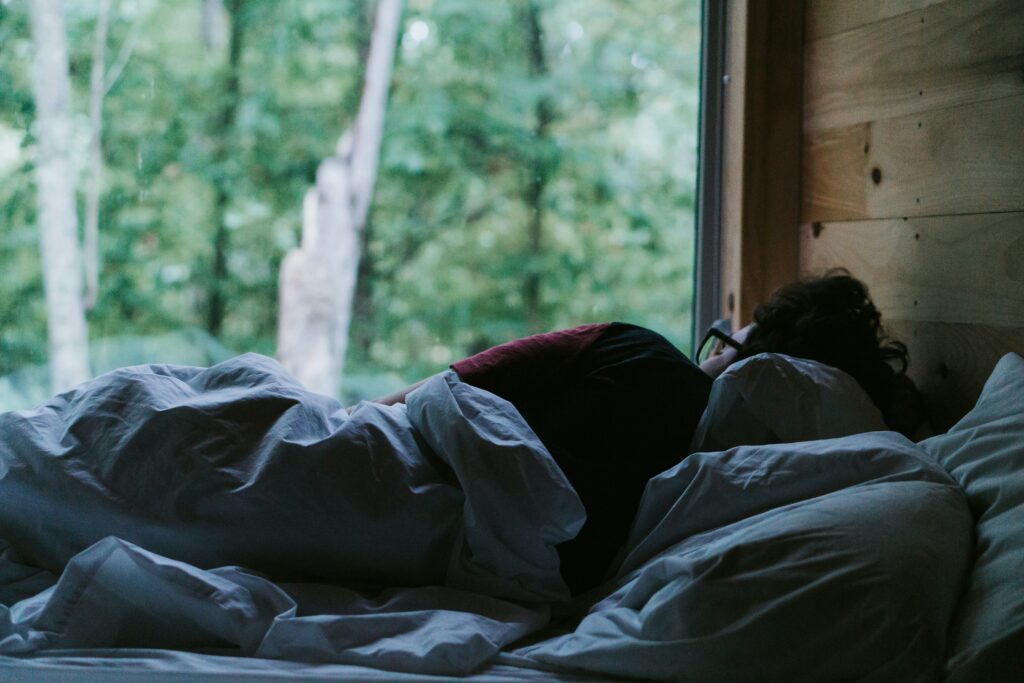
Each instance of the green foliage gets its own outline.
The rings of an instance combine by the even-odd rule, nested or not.
[[[121,335],[112,338],[94,339],[90,345],[90,362],[95,374],[99,375],[124,366],[150,364],[156,362],[160,364],[199,366],[208,366],[225,360],[234,355],[202,330],[189,328],[163,334],[145,336]],[[0,379],[0,405],[7,409],[21,409],[40,403],[50,396],[47,365],[25,365]]]
[[[417,379],[472,351],[531,332],[614,318],[658,329],[686,351],[690,343],[699,30],[697,0],[407,0],[352,332],[345,399],[352,400]],[[178,332],[202,326],[213,266],[217,187],[227,188],[228,278],[221,284],[229,302],[219,341],[229,350],[274,353],[278,265],[298,238],[303,193],[357,109],[371,16],[367,2],[243,0],[236,15],[242,39],[238,117],[226,131],[222,119],[227,49],[203,47],[199,0],[114,0],[107,60],[110,65],[127,39],[134,45],[129,62],[104,99],[105,190],[100,213],[102,264],[99,301],[88,317],[91,332],[94,342],[94,371],[113,364],[168,360],[170,346],[181,343],[180,358],[210,361]],[[45,314],[35,224],[30,41],[25,0],[11,0],[0,7],[0,376],[46,363]],[[75,110],[76,152],[84,161],[88,126],[86,115],[96,3],[65,3]],[[538,9],[544,69],[531,68],[528,9]],[[540,284],[537,317],[528,320],[523,293],[531,276]],[[542,225],[539,253],[531,247],[528,226],[537,211]],[[538,176],[543,189],[536,202],[529,191]],[[113,349],[96,361],[98,347]],[[149,349],[142,340],[164,340]]]

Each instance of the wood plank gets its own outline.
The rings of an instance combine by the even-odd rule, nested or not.
[[[924,396],[926,410],[933,428],[939,433],[944,432],[973,407],[984,384],[1000,357],[1011,351],[1024,356],[1024,327],[996,327],[979,325],[883,319],[890,334],[908,345],[911,363],[908,373]]]
[[[728,79],[723,90],[723,138],[721,250],[720,270],[722,299],[720,318],[731,318],[734,330],[740,327],[737,304],[742,285],[743,270],[742,259],[743,194],[744,190],[745,110],[747,34],[747,0],[728,0],[726,25],[728,29],[726,40],[725,66]],[[704,334],[701,329],[696,334]]]
[[[936,321],[1024,327],[1024,212],[1013,213],[829,223],[801,226],[801,271],[818,274],[841,265],[868,285],[875,303],[885,316],[910,321]]]
[[[805,17],[805,40],[809,41],[851,30],[861,26],[894,16],[920,9],[945,0],[808,0],[806,4]]]
[[[723,283],[724,309],[737,325],[749,319],[755,306],[767,298],[775,288],[796,278],[798,262],[798,231],[800,208],[800,146],[802,126],[802,40],[803,0],[742,0],[731,2],[730,33],[727,60],[732,66],[741,65],[742,81],[730,81],[725,100],[725,165],[723,177]]]
[[[803,150],[802,221],[808,223],[841,220],[1017,211],[1024,210],[1024,96],[1018,96],[845,127],[805,136]]]
[[[853,30],[807,43],[804,68],[805,131],[813,131],[1010,96],[1024,94],[1024,3],[1019,0],[977,0],[970,2],[946,2],[862,26]],[[850,7],[863,6],[855,1]]]

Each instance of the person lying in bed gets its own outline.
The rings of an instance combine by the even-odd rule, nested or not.
[[[753,322],[732,337],[710,330],[701,346],[717,342],[712,354],[698,366],[655,331],[620,322],[594,324],[518,339],[489,349],[450,365],[461,380],[511,401],[544,444],[581,497],[588,519],[578,537],[558,546],[563,576],[575,595],[599,584],[626,536],[648,479],[682,460],[708,400],[712,381],[732,363],[762,352],[773,352],[818,361],[845,371],[859,382],[895,431],[911,431],[898,404],[906,384],[907,347],[886,336],[865,285],[841,269],[821,277],[792,283],[777,290],[768,302],[756,308]],[[389,404],[399,403],[418,384],[374,402]]]

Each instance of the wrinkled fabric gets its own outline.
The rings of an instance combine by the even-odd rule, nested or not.
[[[123,647],[179,649],[226,647],[246,656],[376,666],[396,671],[465,675],[492,658],[502,647],[545,626],[548,616],[546,608],[519,606],[509,602],[439,586],[390,589],[372,597],[336,585],[275,583],[238,567],[203,570],[159,556],[113,537],[102,540],[73,558],[55,585],[9,608],[0,607],[0,654],[25,655],[53,649]]]
[[[692,452],[723,451],[737,446],[792,442],[833,438],[888,429],[880,412],[854,378],[842,371],[819,362],[775,353],[761,353],[732,364],[713,382],[707,407],[692,438],[690,448]]]
[[[1024,593],[1021,589],[1021,571],[1024,566],[1024,358],[1013,352],[1002,357],[987,380],[975,406],[946,433],[922,441],[920,445],[957,479],[964,490],[976,522],[976,543],[974,547],[974,566],[952,629],[947,674],[948,683],[968,683],[975,681],[1014,680],[1024,669]]]
[[[453,372],[435,377],[409,396],[408,407],[361,404],[350,416],[334,401],[302,390],[273,359],[249,354],[208,369],[155,366],[128,368],[104,375],[31,411],[0,415],[0,534],[18,560],[0,570],[21,581],[40,577],[16,567],[36,567],[58,578],[53,586],[1,609],[0,654],[24,654],[48,648],[132,646],[237,648],[247,655],[352,663],[374,660],[398,671],[467,672],[492,656],[504,645],[546,624],[547,602],[567,599],[554,545],[574,536],[584,521],[583,506],[555,463],[513,407],[498,397],[459,383]],[[304,608],[292,594],[317,583],[332,585]],[[378,592],[384,586],[405,587],[389,597]]]
[[[920,448],[894,432],[880,432],[828,440],[738,448],[720,453],[698,453],[650,481],[633,527],[619,575],[587,612],[573,632],[504,654],[503,661],[541,663],[571,670],[663,681],[936,681],[941,677],[948,624],[970,565],[972,522],[962,491]]]
[[[0,416],[0,538],[10,544],[0,555],[0,655],[25,661],[114,648],[161,648],[248,656],[270,671],[275,659],[380,669],[411,674],[463,675],[495,666],[560,674],[673,681],[935,680],[941,674],[947,628],[970,564],[972,520],[962,492],[943,469],[904,437],[887,432],[694,454],[649,482],[613,580],[577,602],[579,621],[558,634],[545,630],[551,605],[566,598],[554,545],[576,533],[584,520],[579,498],[510,403],[459,382],[453,372],[436,377],[409,396],[408,408],[362,405],[349,415],[330,400],[304,393],[271,360],[252,356],[206,370],[154,366],[120,371],[31,411]],[[203,671],[204,654],[188,658],[189,671]],[[167,667],[167,658],[155,657],[152,668]]]

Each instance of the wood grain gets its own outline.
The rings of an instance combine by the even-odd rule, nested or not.
[[[1024,95],[823,131],[804,138],[802,178],[802,221],[808,223],[841,220],[1017,211],[1024,210]]]
[[[801,271],[818,274],[841,265],[869,285],[875,303],[885,316],[911,321],[936,321],[1024,327],[1024,212],[1013,213],[829,223],[803,226],[801,230]]]
[[[817,273],[841,265],[866,281],[891,333],[908,344],[911,357],[910,374],[924,395],[933,427],[942,432],[971,408],[997,360],[1010,350],[1024,355],[1024,0],[807,0],[805,10],[804,86],[800,250],[800,271]]]
[[[725,66],[728,79],[723,90],[723,144],[722,189],[721,258],[720,262],[721,286],[720,318],[731,318],[734,330],[740,327],[737,305],[743,277],[742,252],[745,133],[745,113],[747,32],[747,0],[727,0],[727,25],[729,29],[726,40]]]
[[[938,0],[807,0],[805,12],[805,40],[809,41],[851,30],[870,23],[923,8],[944,1]]]
[[[742,70],[742,81],[730,83],[725,100],[725,167],[723,171],[723,271],[724,309],[737,325],[749,320],[755,306],[766,299],[775,288],[796,278],[798,266],[798,230],[800,209],[800,147],[802,124],[801,68],[803,61],[802,25],[804,0],[743,0],[731,2],[730,33],[726,61]]]
[[[805,132],[813,131],[1010,96],[1024,94],[1024,3],[1019,0],[977,0],[933,4],[920,11],[908,12],[808,43],[805,48],[804,85]],[[860,7],[867,3],[850,1],[845,7]],[[906,1],[889,6],[906,6]]]
[[[926,409],[933,428],[938,432],[944,432],[973,407],[984,384],[999,358],[1012,351],[1024,356],[1024,327],[997,327],[981,325],[882,319],[891,335],[907,343],[910,353],[910,375],[925,398]]]

